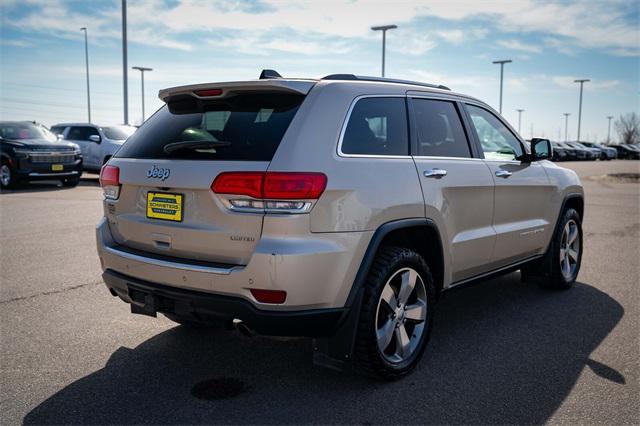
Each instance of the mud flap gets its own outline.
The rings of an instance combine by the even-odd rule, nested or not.
[[[360,288],[352,305],[341,322],[334,335],[326,338],[315,338],[312,340],[313,350],[313,361],[315,365],[343,372],[354,372],[354,366],[353,356],[361,305],[363,296],[363,288]]]

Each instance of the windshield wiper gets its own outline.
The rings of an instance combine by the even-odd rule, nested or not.
[[[228,147],[232,145],[231,142],[225,141],[219,141],[200,140],[196,141],[182,141],[178,142],[170,143],[164,146],[163,151],[168,154],[180,150],[187,149],[192,150],[217,148]]]

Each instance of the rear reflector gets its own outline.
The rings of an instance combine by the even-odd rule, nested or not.
[[[206,89],[202,90],[198,90],[193,92],[198,96],[203,97],[215,96],[218,96],[222,94],[222,89]]]
[[[117,199],[119,196],[120,185],[119,178],[119,167],[113,166],[106,164],[108,165],[103,166],[101,170],[99,179],[105,198],[110,199]]]
[[[318,199],[326,188],[327,178],[323,173],[303,172],[224,172],[217,176],[210,188],[217,194],[244,195],[259,199],[276,200],[299,200]]]
[[[250,290],[251,293],[256,300],[261,303],[276,304],[281,304],[285,302],[287,294],[285,291],[279,290],[252,289],[251,289]]]

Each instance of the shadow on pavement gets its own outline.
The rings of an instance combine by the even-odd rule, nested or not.
[[[606,294],[587,284],[578,283],[569,291],[555,292],[540,289],[533,284],[522,284],[517,273],[451,293],[439,304],[432,340],[418,369],[408,377],[395,383],[385,383],[317,368],[311,364],[311,348],[308,340],[278,341],[260,337],[248,338],[234,332],[213,332],[192,330],[179,326],[157,335],[133,349],[122,347],[112,354],[105,367],[69,385],[33,409],[24,419],[27,424],[57,423],[130,424],[248,423],[259,424],[288,423],[427,423],[434,424],[469,423],[543,423],[553,414],[571,390],[583,369],[588,366],[604,380],[625,384],[625,378],[612,368],[589,359],[590,354],[612,330],[624,314],[622,306]],[[211,401],[197,399],[190,394],[196,383],[211,379],[214,383],[241,382],[240,391],[234,398]]]
[[[75,188],[63,186],[60,181],[54,180],[44,180],[42,181],[38,181],[23,183],[17,188],[13,189],[1,189],[0,194],[23,193],[44,192],[66,190],[72,190]],[[80,182],[77,186],[84,187],[99,187],[99,176],[94,174],[89,174],[83,173]]]

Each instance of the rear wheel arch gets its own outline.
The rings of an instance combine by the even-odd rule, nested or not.
[[[425,218],[414,218],[388,222],[382,225],[377,229],[372,238],[362,260],[351,290],[347,299],[346,306],[351,306],[355,300],[358,293],[362,287],[378,252],[384,247],[392,246],[408,248],[421,255],[429,267],[432,275],[437,294],[442,290],[444,279],[444,263],[443,248],[439,230],[434,222]]]

